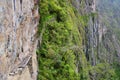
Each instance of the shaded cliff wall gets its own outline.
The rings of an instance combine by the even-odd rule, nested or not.
[[[85,33],[85,39],[83,41],[84,50],[87,60],[93,65],[95,65],[96,62],[95,61],[96,54],[94,53],[95,51],[94,52],[95,48],[94,50],[95,47],[97,52],[97,46],[99,42],[99,31],[98,31],[100,26],[99,25],[99,21],[96,11],[95,3],[96,5],[95,0],[88,0],[90,1],[86,0],[85,1],[79,0],[75,0],[77,1],[72,1],[73,6],[74,6],[79,13],[80,14],[83,16],[86,16],[87,17],[86,24],[87,24],[84,29]]]
[[[115,1],[109,0],[111,1],[106,0],[102,1],[98,0],[97,3],[97,10],[99,13],[100,20],[102,25],[101,26],[105,29],[106,27],[106,33],[103,35],[102,40],[103,44],[101,44],[102,48],[104,45],[104,48],[101,53],[103,53],[104,50],[104,53],[108,53],[106,55],[106,59],[107,59],[106,61],[111,63],[115,62],[119,63],[120,54],[119,47],[120,46],[119,41],[120,43],[119,39],[120,41],[119,34],[120,31],[119,26],[120,21],[119,23],[120,20],[119,19],[120,14],[119,16],[119,7],[120,3],[119,5],[119,0],[113,0]],[[108,55],[112,55],[108,57],[107,57]],[[110,57],[112,58],[109,58]]]
[[[36,41],[34,35],[36,34],[37,30],[38,19],[39,19],[37,8],[35,4],[34,4],[36,0],[0,0],[0,66],[0,80],[34,80],[36,79],[37,71],[37,64],[35,51],[36,47]]]
[[[117,33],[117,30],[115,30],[117,26],[116,24],[115,28],[113,25],[115,25],[114,21],[118,20],[115,18],[117,17],[113,18],[113,17],[111,19],[110,15],[112,16],[115,14],[112,12],[111,12],[112,14],[108,14],[109,10],[114,10],[115,6],[111,7],[111,9],[105,9],[107,8],[106,6],[110,3],[112,3],[112,1],[109,1],[105,0],[106,4],[105,5],[103,1],[96,0],[95,5],[96,5],[95,9],[94,9],[92,13],[92,17],[91,15],[88,22],[88,28],[87,26],[85,30],[86,32],[86,39],[87,39],[85,52],[86,54],[86,58],[87,56],[88,62],[89,60],[91,64],[94,65],[101,63],[105,63],[114,64],[115,62],[119,63],[119,37],[117,35],[120,33]],[[112,5],[116,4],[114,3],[112,4],[110,5]],[[96,11],[94,11],[94,10],[98,10]],[[113,24],[110,23],[112,23],[113,21]],[[106,8],[103,8],[104,7]],[[119,32],[119,29],[118,30]]]
[[[115,34],[120,34],[116,32],[118,31],[113,29],[115,29],[114,24],[111,25],[110,23],[115,20],[117,19],[113,19],[109,20],[107,17],[109,16],[109,13],[107,13],[107,9],[105,12],[103,7],[103,11],[103,13],[98,10],[101,8],[102,7],[98,7],[98,5],[96,5],[95,10],[97,10],[93,15],[92,13],[92,17],[91,15],[88,22],[88,26],[85,28],[86,34],[86,38],[87,42],[86,40],[85,45],[86,46],[85,51],[84,49],[86,56],[87,60],[90,64],[91,65],[93,70],[91,70],[90,71],[90,76],[92,80],[99,80],[99,79],[104,77],[104,79],[113,79],[111,80],[119,79],[119,71],[116,70],[119,70],[119,60],[120,62],[119,58],[120,58],[119,54],[120,54],[119,50],[120,46],[119,41],[119,37]],[[100,70],[99,68],[101,67],[101,70],[104,70],[106,66],[106,71],[103,73],[108,74],[109,74],[109,76],[105,76],[101,77],[99,76],[104,75],[100,72],[97,72],[97,69]],[[98,3],[96,3],[100,5],[99,6],[103,6],[100,2],[103,2],[101,1]],[[107,3],[108,2],[109,4],[109,1],[105,2]],[[93,71],[93,73],[91,73],[91,71]],[[107,6],[106,8],[108,9]],[[104,14],[105,13],[107,14]],[[106,5],[105,3],[104,6],[105,4]]]
[[[85,38],[83,40],[83,50],[84,52],[88,63],[90,64],[88,68],[89,76],[91,80],[98,80],[103,78],[106,79],[112,79],[112,80],[120,78],[116,75],[118,75],[118,72],[117,72],[115,67],[114,66],[115,64],[119,64],[119,41],[117,37],[116,37],[114,33],[115,33],[112,29],[107,27],[103,19],[105,18],[99,14],[99,11],[96,11],[96,1],[88,0],[90,1],[75,0],[77,1],[73,1],[73,5],[79,13],[80,14],[83,16],[86,16],[87,14],[87,25],[84,27],[85,35],[84,34]],[[100,72],[103,70],[105,70],[106,68],[106,71],[102,73]],[[103,76],[104,74],[108,74],[110,76]],[[98,3],[98,4],[102,6],[102,4]],[[84,6],[80,6],[83,5],[84,3]],[[118,71],[119,68],[117,68]],[[120,66],[116,66],[118,67]],[[80,70],[80,67],[79,68]]]

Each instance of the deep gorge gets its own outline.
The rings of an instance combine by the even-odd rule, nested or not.
[[[120,40],[119,33],[120,29],[119,24],[119,16],[120,18],[119,11],[119,0],[61,0],[0,0],[0,80],[120,80]]]

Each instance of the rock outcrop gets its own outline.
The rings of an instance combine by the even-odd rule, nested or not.
[[[35,52],[37,41],[36,43],[35,35],[37,31],[37,27],[39,18],[37,4],[36,0],[0,0],[0,80],[36,80],[37,72],[37,65],[36,54],[36,50]]]

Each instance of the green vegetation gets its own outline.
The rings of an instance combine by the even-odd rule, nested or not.
[[[38,80],[78,80],[82,77],[83,78],[88,78],[87,76],[89,75],[84,71],[86,71],[87,63],[85,56],[83,53],[82,45],[82,41],[84,37],[85,32],[84,31],[84,26],[86,25],[87,17],[88,16],[81,16],[76,13],[75,14],[75,10],[72,6],[69,0],[41,0],[40,3],[40,16],[41,14],[39,29],[39,35],[41,36],[42,42],[40,46],[41,46],[37,52],[38,56],[39,67],[39,71]],[[80,71],[78,71],[76,70],[78,66],[76,66],[77,63],[81,65],[78,67],[81,67]]]
[[[80,15],[77,11],[72,5],[72,0],[40,0],[39,7],[40,18],[38,34],[40,39],[39,47],[37,51],[39,68],[38,80],[95,80],[117,80],[116,77],[116,71],[118,70],[111,69],[110,65],[109,64],[104,62],[104,63],[97,64],[96,66],[91,66],[91,64],[87,60],[85,54],[83,50],[83,45],[86,41],[87,42],[85,38],[85,30],[83,30],[87,27],[88,19],[89,21],[89,16],[95,17],[94,16],[98,15],[95,13]],[[82,6],[84,6],[84,5],[81,1]],[[83,0],[82,0],[83,2],[85,1]]]

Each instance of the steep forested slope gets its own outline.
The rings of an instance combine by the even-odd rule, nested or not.
[[[89,73],[85,72],[86,70],[87,64],[85,56],[82,49],[82,41],[84,38],[84,33],[85,35],[84,28],[85,24],[86,26],[85,20],[87,20],[87,15],[82,16],[78,14],[76,10],[73,7],[70,1],[66,0],[41,0],[40,5],[40,16],[41,14],[40,22],[40,27],[39,31],[41,39],[40,47],[39,51],[37,51],[39,58],[39,64],[40,74],[38,77],[38,79],[43,80],[67,80],[65,79],[72,80],[78,80],[80,79],[80,75],[84,77],[88,78],[87,75]],[[79,72],[79,68],[81,68],[80,70]],[[85,75],[82,74],[86,73],[85,74]]]
[[[104,18],[103,18],[99,20],[99,15],[98,13],[94,11],[95,7],[95,1],[93,0],[40,0],[39,9],[40,16],[38,36],[39,36],[39,42],[38,47],[39,47],[37,51],[39,68],[38,80],[115,80],[119,79],[119,72],[115,70],[119,70],[118,65],[120,64],[115,64],[118,66],[113,66],[114,62],[114,61],[118,61],[118,58],[116,58],[117,53],[119,52],[116,46],[119,46],[118,42],[120,42],[114,36],[114,35],[110,28],[109,30],[103,22]],[[112,39],[111,35],[113,35]]]

